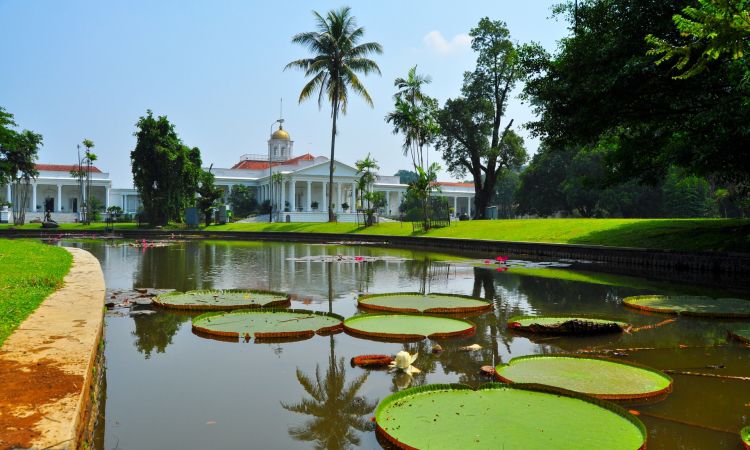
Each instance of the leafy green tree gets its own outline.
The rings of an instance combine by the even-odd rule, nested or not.
[[[509,169],[503,169],[498,175],[495,187],[494,203],[498,210],[498,218],[509,219],[514,217],[517,206],[516,193],[520,184],[520,174],[519,170]]]
[[[408,185],[407,194],[418,200],[422,209],[421,219],[423,223],[423,228],[425,231],[431,229],[430,214],[430,199],[433,192],[440,192],[440,187],[437,183],[437,173],[441,167],[436,163],[432,163],[426,170],[421,167],[416,167],[418,179]]]
[[[38,151],[43,141],[42,135],[28,130],[17,131],[13,129],[18,125],[14,122],[12,115],[0,106],[0,184],[15,184],[14,197],[11,202],[13,210],[14,224],[19,225],[25,224],[25,212],[30,190],[30,184],[38,175],[35,163],[38,157]]]
[[[505,23],[484,18],[469,32],[472,39],[472,48],[478,55],[475,71],[465,73],[461,97],[448,100],[438,115],[440,131],[436,146],[440,150],[450,172],[459,177],[471,174],[475,187],[475,204],[476,218],[484,218],[485,208],[492,204],[498,172],[505,168],[518,167],[524,163],[527,157],[522,138],[512,131],[512,118],[502,127],[511,91],[523,75],[520,56],[523,49],[512,42]]]
[[[373,106],[372,99],[360,80],[357,74],[381,73],[377,63],[368,58],[369,54],[382,54],[382,46],[376,42],[359,43],[365,32],[364,27],[359,27],[349,7],[343,7],[337,10],[330,10],[324,18],[317,12],[313,12],[316,24],[316,30],[297,34],[292,38],[292,42],[307,47],[313,55],[311,58],[298,59],[287,64],[284,69],[295,68],[303,70],[306,77],[312,77],[303,88],[299,97],[300,103],[317,94],[320,109],[325,96],[331,106],[332,124],[328,192],[329,203],[328,208],[329,221],[336,221],[331,201],[333,197],[333,176],[338,113],[346,114],[350,90],[362,97],[368,105]]]
[[[247,186],[243,185],[236,185],[231,188],[229,195],[229,203],[231,204],[233,212],[236,217],[246,217],[258,209],[258,203],[254,191]]]
[[[523,54],[523,63],[529,75],[524,88],[524,96],[533,106],[538,118],[528,125],[532,133],[542,138],[545,145],[554,150],[592,147],[604,136],[614,135],[620,142],[606,157],[609,181],[635,179],[656,185],[663,181],[672,166],[677,166],[696,175],[717,177],[723,181],[739,182],[750,180],[750,109],[746,106],[750,95],[750,85],[741,83],[744,72],[737,62],[720,59],[711,64],[711,69],[686,79],[675,80],[673,68],[654,64],[659,57],[646,54],[653,48],[644,39],[650,34],[674,45],[683,45],[686,39],[675,27],[672,18],[683,11],[684,2],[641,0],[588,0],[579,2],[576,12],[572,1],[566,3],[557,11],[573,23],[575,14],[577,32],[560,40],[557,53],[551,56],[537,47]]]
[[[199,196],[196,200],[197,209],[204,215],[204,222],[206,226],[210,225],[215,205],[216,206],[217,202],[222,196],[222,189],[215,186],[215,178],[211,171],[212,165],[208,171],[201,171],[199,185],[196,192]]]
[[[666,217],[685,218],[690,218],[709,217],[714,215],[714,210],[716,203],[712,195],[709,184],[705,179],[691,175],[684,176],[678,169],[672,169],[666,179],[663,187],[664,205],[664,212]]]
[[[402,169],[395,173],[394,176],[398,176],[400,184],[408,184],[412,182],[418,178],[417,172]]]
[[[517,193],[518,210],[519,214],[525,214],[541,216],[550,216],[562,211],[568,211],[567,198],[561,187],[566,178],[568,162],[573,156],[573,152],[569,150],[559,151],[550,151],[542,146],[538,152],[534,155],[530,163],[521,174],[519,186]]]
[[[676,28],[684,39],[678,43],[649,34],[645,39],[652,47],[647,54],[663,56],[656,62],[658,64],[675,59],[674,69],[680,73],[674,77],[678,79],[686,79],[701,73],[707,69],[710,63],[722,58],[737,61],[743,66],[745,82],[750,82],[750,63],[747,59],[750,49],[750,0],[698,0],[696,6],[685,6],[680,14],[675,14],[672,18]]]
[[[194,204],[195,198],[202,172],[200,151],[197,147],[191,148],[184,145],[176,133],[173,124],[164,116],[154,117],[152,111],[148,110],[146,116],[141,117],[136,124],[137,130],[134,134],[137,138],[136,147],[131,153],[131,161],[134,183],[142,201],[144,214],[151,225],[157,226],[167,224],[168,220],[181,221],[184,208]]]

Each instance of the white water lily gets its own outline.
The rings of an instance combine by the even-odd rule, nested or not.
[[[412,355],[406,351],[401,351],[397,353],[394,361],[390,363],[389,368],[392,370],[397,370],[402,371],[408,374],[418,373],[422,372],[417,368],[412,366],[412,363],[418,358],[418,352]]]

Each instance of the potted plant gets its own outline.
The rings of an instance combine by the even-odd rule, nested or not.
[[[319,206],[319,203],[317,201],[313,201],[312,203],[311,201],[311,207],[314,211],[318,211],[317,210]]]
[[[341,204],[343,205],[341,205],[344,212],[347,212],[349,208],[349,204],[345,202],[343,203]]]
[[[4,211],[8,211],[11,206],[12,208],[12,203],[8,201],[3,201],[5,202],[0,202],[0,210]]]
[[[290,205],[289,201],[285,201],[285,206],[284,211],[286,212],[290,212]]]

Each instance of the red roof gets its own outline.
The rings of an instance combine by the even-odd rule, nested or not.
[[[258,161],[244,160],[246,161],[241,161],[233,166],[232,169],[258,170],[269,169],[269,161]],[[271,163],[272,166],[287,165],[296,165],[300,161],[307,161],[316,159],[312,154],[308,153],[285,161],[279,162],[275,162]]]
[[[447,187],[474,187],[474,183],[454,182],[444,182],[440,181],[435,183],[437,185]]]
[[[40,171],[70,172],[78,170],[78,165],[71,165],[49,164],[35,164],[36,169]],[[101,170],[94,166],[91,166],[90,172],[101,173]],[[86,166],[82,169],[86,170]]]

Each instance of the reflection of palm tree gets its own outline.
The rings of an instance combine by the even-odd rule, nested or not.
[[[316,449],[344,449],[360,445],[360,439],[356,432],[365,432],[370,430],[370,424],[366,417],[374,411],[376,403],[356,394],[368,378],[368,373],[363,374],[347,385],[343,358],[336,361],[334,351],[334,341],[331,335],[331,352],[328,369],[325,376],[321,376],[320,367],[316,367],[314,379],[297,369],[297,379],[309,396],[298,403],[290,405],[282,402],[282,406],[286,410],[311,416],[302,427],[290,427],[289,433],[295,440],[313,442]]]

